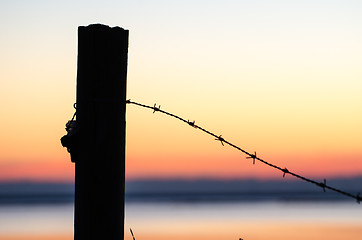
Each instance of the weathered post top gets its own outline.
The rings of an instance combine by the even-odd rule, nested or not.
[[[119,27],[111,27],[99,24],[95,24],[87,26],[80,26],[78,29],[78,61],[77,84],[77,104],[90,99],[94,100],[95,95],[100,98],[119,100],[120,97],[125,97],[126,89],[123,88],[121,79],[126,79],[127,69],[128,37],[128,30],[125,30]]]
[[[77,115],[78,137],[77,149],[75,158],[75,217],[74,240],[91,240],[95,239],[119,240],[124,238],[124,199],[125,165],[125,127],[126,93],[127,60],[128,48],[128,31],[118,27],[111,27],[99,24],[78,27],[78,60],[77,83]]]

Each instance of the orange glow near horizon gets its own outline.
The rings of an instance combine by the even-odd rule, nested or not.
[[[257,161],[255,165],[241,152],[227,145],[223,146],[212,137],[179,121],[160,114],[152,114],[152,111],[128,105],[127,112],[126,174],[127,180],[148,178],[167,179],[177,178],[194,179],[206,178],[227,179],[236,179],[255,178],[259,179],[278,178],[282,176],[281,172]],[[271,163],[304,176],[314,178],[352,177],[361,176],[362,170],[361,158],[362,153],[358,151],[357,145],[343,146],[345,142],[341,142],[342,148],[332,148],[339,143],[341,138],[329,139],[324,143],[320,135],[313,137],[309,141],[299,137],[295,138],[285,133],[286,139],[282,137],[274,140],[273,129],[269,130],[264,138],[260,132],[257,137],[252,135],[250,130],[240,128],[234,133],[230,126],[226,125],[218,128],[225,127],[226,133],[232,137],[223,134],[224,138],[253,154],[253,148],[257,149],[257,156]],[[16,181],[20,180],[74,182],[74,165],[70,160],[70,156],[65,149],[60,146],[59,138],[63,133],[61,128],[55,132],[60,135],[54,136],[55,140],[49,142],[43,141],[25,148],[25,143],[18,142],[24,145],[23,151],[13,151],[11,141],[3,144],[9,149],[0,153],[4,159],[20,159],[9,161],[0,161],[0,181]],[[349,147],[348,151],[342,150]],[[213,126],[207,126],[212,130]],[[244,146],[238,142],[246,144]]]
[[[136,239],[163,240],[172,239],[179,240],[183,240],[187,239],[192,240],[201,240],[238,239],[242,236],[245,239],[250,239],[261,240],[265,239],[276,240],[288,240],[293,239],[297,240],[310,239],[326,239],[330,240],[349,239],[358,239],[362,233],[362,228],[360,225],[336,224],[319,224],[315,225],[306,223],[283,223],[283,226],[278,223],[242,222],[242,229],[237,226],[232,226],[219,223],[214,226],[207,224],[206,226],[199,223],[195,224],[195,229],[184,229],[189,232],[180,232],[182,224],[169,229],[165,226],[162,233],[144,232],[136,232]],[[61,234],[63,235],[28,235],[15,234],[11,235],[0,236],[2,240],[56,240],[69,240],[73,239],[73,235],[69,234],[70,235]],[[132,236],[129,234],[128,229],[125,229],[125,240],[132,240]],[[240,230],[237,232],[234,230]]]
[[[247,159],[244,155],[233,149],[223,152],[228,146],[223,147],[216,142],[212,142],[209,144],[215,144],[214,149],[220,148],[210,154],[189,154],[179,155],[175,157],[171,154],[167,154],[153,153],[146,156],[128,156],[126,160],[126,180],[154,178],[155,179],[172,179],[176,178],[185,179],[199,179],[204,178],[227,179],[245,179],[249,178],[264,179],[279,179],[283,174],[279,171],[257,161],[254,166],[251,159]],[[287,167],[289,170],[307,177],[316,178],[351,177],[361,176],[362,168],[360,162],[362,156],[344,155],[336,155],[332,154],[324,156],[309,154],[299,155],[267,156],[260,155],[258,156],[272,163],[283,167]],[[70,163],[70,156],[66,155],[64,159],[51,163],[48,161],[16,162],[2,163],[0,169],[0,182],[24,180],[31,181],[70,182],[74,182],[74,163]],[[295,179],[287,176],[286,179]],[[345,163],[348,158],[348,164]]]
[[[74,182],[74,167],[72,164],[54,163],[49,163],[49,161],[45,161],[43,162],[19,163],[14,163],[2,164],[0,168],[0,182],[15,181],[23,181],[46,182]]]
[[[290,216],[285,219],[274,220],[269,218],[265,219],[254,219],[250,216],[238,217],[236,212],[234,215],[227,218],[222,215],[220,219],[215,216],[209,216],[209,219],[205,219],[201,216],[196,218],[185,219],[185,216],[181,216],[168,220],[156,215],[153,219],[147,219],[137,218],[137,221],[131,227],[126,219],[124,231],[125,240],[133,240],[128,228],[132,228],[136,239],[147,239],[156,240],[177,239],[181,240],[188,239],[192,240],[209,239],[215,240],[220,239],[255,239],[288,240],[293,239],[300,240],[307,239],[320,240],[359,239],[362,233],[362,227],[357,219],[343,222],[343,220],[336,220],[320,222],[320,219],[298,219],[298,216]],[[73,239],[72,229],[58,233],[45,233],[41,234],[36,232],[26,233],[19,232],[15,233],[0,233],[1,240],[46,240],[68,240]]]

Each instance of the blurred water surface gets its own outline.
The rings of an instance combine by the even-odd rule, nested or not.
[[[137,240],[190,239],[246,239],[307,239],[311,240],[356,239],[362,239],[362,206],[352,201],[320,202],[283,202],[273,201],[253,202],[158,202],[131,202],[127,201],[126,208],[125,239],[132,240],[129,230],[131,227]],[[64,204],[32,204],[0,205],[0,240],[31,240],[35,239],[64,240],[73,240],[73,204],[69,203]]]

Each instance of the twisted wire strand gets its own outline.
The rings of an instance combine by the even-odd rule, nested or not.
[[[325,178],[323,182],[318,182],[314,180],[307,178],[295,173],[290,171],[286,168],[282,168],[278,166],[268,162],[264,160],[257,156],[255,151],[254,154],[250,153],[236,145],[228,141],[221,136],[223,135],[218,135],[203,128],[195,124],[195,121],[192,122],[169,112],[162,110],[160,105],[157,107],[155,103],[153,107],[152,106],[146,105],[136,102],[130,100],[126,100],[126,104],[131,104],[135,105],[153,110],[153,113],[158,112],[162,113],[169,116],[177,119],[187,124],[192,127],[200,130],[216,138],[214,139],[220,141],[222,145],[226,144],[238,150],[247,155],[246,159],[253,159],[254,165],[256,160],[263,163],[282,172],[284,178],[286,174],[288,174],[297,178],[304,181],[314,184],[317,186],[322,188],[324,192],[328,189],[341,194],[355,199],[359,204],[362,199],[359,193],[355,195],[327,185]]]

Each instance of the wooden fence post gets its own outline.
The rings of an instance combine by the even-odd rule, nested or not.
[[[124,198],[125,176],[125,127],[126,93],[127,60],[128,48],[128,31],[118,27],[113,28],[99,24],[78,27],[78,60],[77,83],[77,118],[78,136],[75,154],[75,205],[74,240],[119,240],[124,239]]]

